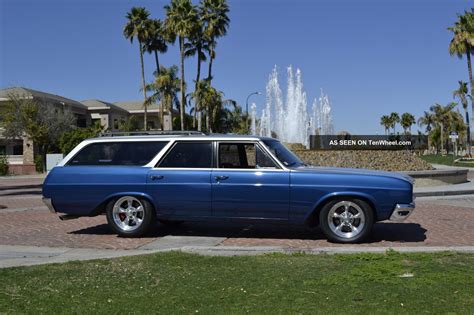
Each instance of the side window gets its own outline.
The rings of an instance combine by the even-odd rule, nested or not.
[[[91,166],[96,165],[115,166],[119,165],[128,166],[143,166],[152,160],[163,148],[167,142],[153,142],[149,141],[145,142],[108,142],[94,143],[86,146],[67,163],[68,166],[74,166],[87,165]]]
[[[178,142],[164,158],[159,164],[158,167],[165,168],[212,168],[212,142]]]
[[[247,169],[266,168],[275,168],[277,167],[270,157],[257,146],[252,143],[219,143],[219,168]]]

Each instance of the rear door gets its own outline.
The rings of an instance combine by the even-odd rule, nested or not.
[[[197,217],[211,216],[211,186],[210,179],[213,161],[212,146],[212,141],[176,141],[175,143],[153,169],[149,171],[147,179],[147,189],[149,194],[153,197],[158,214],[168,216]]]
[[[270,219],[287,220],[289,208],[289,171],[281,168],[268,154],[261,145],[256,142],[219,142],[217,146],[217,167],[212,172],[212,198],[213,215],[218,217],[249,218]]]

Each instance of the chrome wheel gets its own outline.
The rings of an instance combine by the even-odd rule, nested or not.
[[[113,207],[112,216],[114,221],[117,226],[124,231],[133,231],[139,228],[143,221],[145,213],[144,208],[142,204],[137,198],[129,196],[125,196],[118,199],[115,203]]]
[[[361,233],[364,227],[366,220],[364,213],[361,207],[357,204],[351,201],[340,201],[333,205],[329,210],[327,219],[329,227],[333,233],[342,238],[348,239],[356,236]]]

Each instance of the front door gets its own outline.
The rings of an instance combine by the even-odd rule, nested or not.
[[[245,218],[288,220],[289,202],[289,171],[282,169],[265,151],[257,142],[220,142],[217,149],[218,153],[217,166],[212,172],[211,180],[212,184],[212,206],[213,216],[218,217]]]
[[[211,183],[210,179],[212,166],[212,141],[199,142],[192,141],[178,141],[161,160],[156,167],[149,171],[147,181],[147,191],[152,196],[155,201],[155,207],[159,216],[171,216],[175,217],[183,216],[188,218],[193,217],[200,217],[211,216]]]

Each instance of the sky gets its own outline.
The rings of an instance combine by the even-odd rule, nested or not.
[[[227,35],[218,41],[213,69],[215,86],[244,107],[246,99],[250,92],[259,91],[264,95],[251,97],[251,102],[257,103],[259,113],[265,104],[265,87],[270,73],[275,65],[279,66],[281,88],[286,89],[286,67],[290,65],[301,70],[309,106],[315,97],[319,97],[321,87],[332,101],[334,128],[356,134],[383,134],[383,128],[379,123],[381,115],[395,111],[400,113],[409,112],[418,117],[435,102],[443,104],[453,101],[452,92],[461,80],[468,81],[466,60],[450,56],[447,50],[451,35],[446,29],[455,22],[457,14],[474,7],[474,1],[456,0],[229,0],[231,23]],[[76,100],[99,99],[111,102],[142,99],[138,45],[125,39],[122,32],[127,11],[134,6],[145,6],[154,18],[164,19],[165,13],[163,7],[168,1],[84,0],[0,0],[0,88],[21,86],[59,95]],[[176,43],[160,59],[165,66],[179,65],[179,49]],[[186,80],[191,83],[196,73],[196,59],[190,58],[185,62]],[[153,56],[145,55],[146,79],[151,83],[155,66]]]

